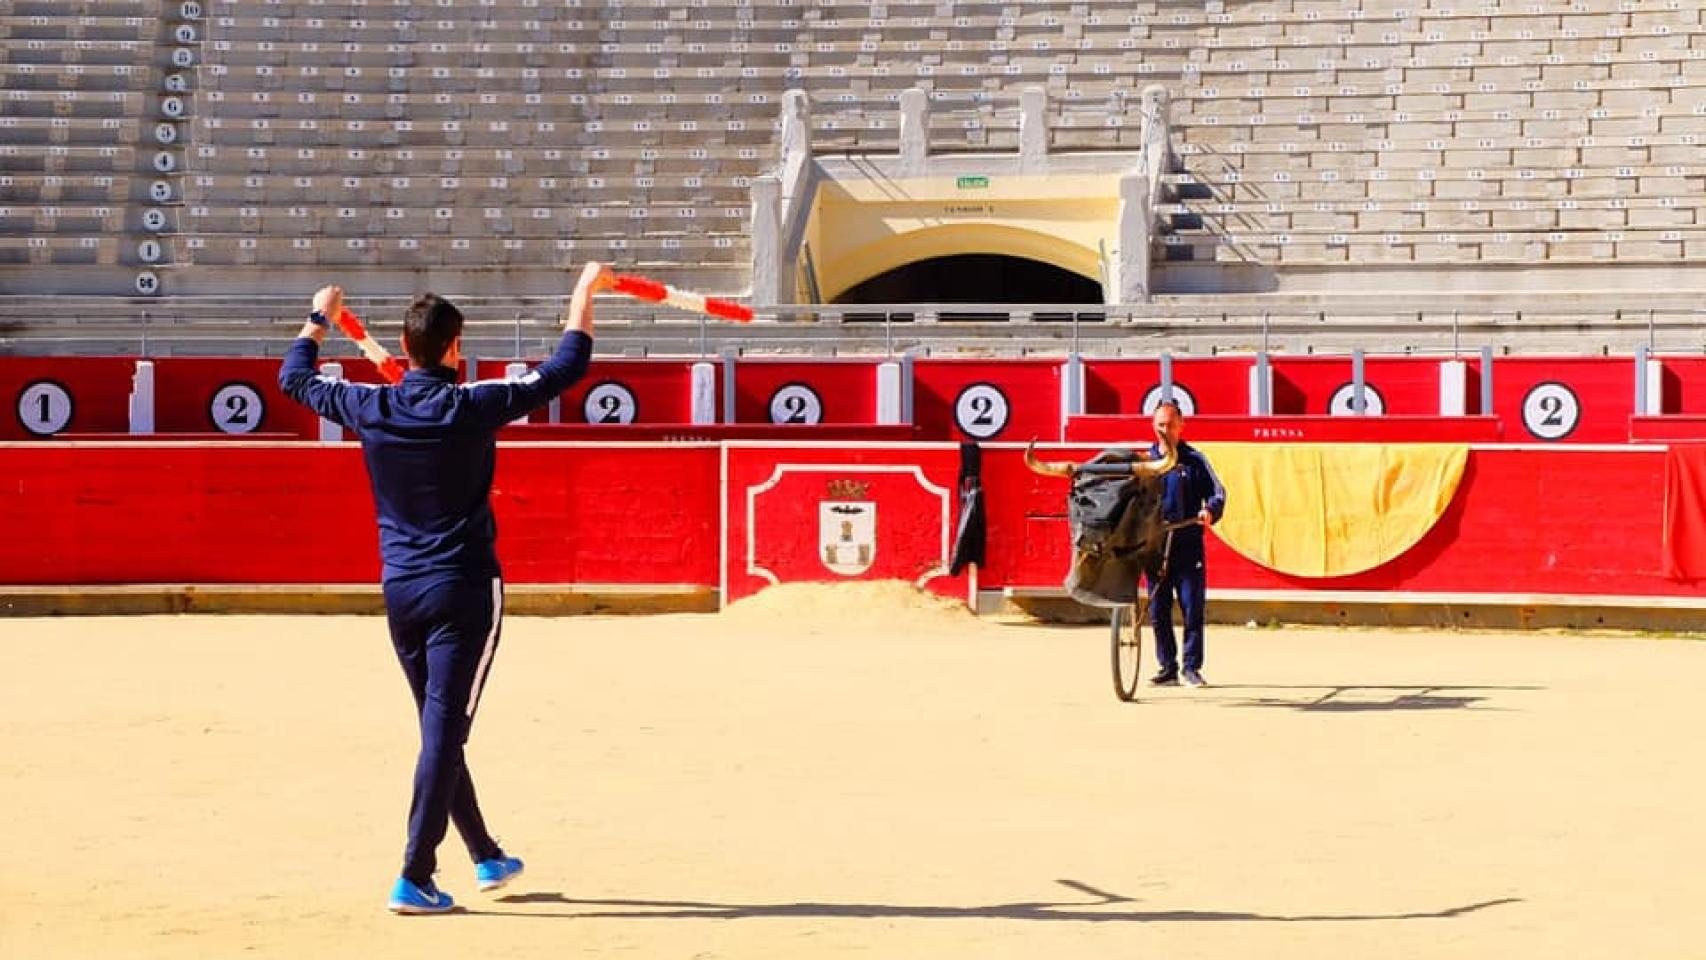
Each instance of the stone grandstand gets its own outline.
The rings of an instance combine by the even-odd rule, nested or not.
[[[703,292],[753,297],[777,325],[707,331],[635,308],[612,309],[604,346],[624,350],[704,351],[731,341],[773,349],[885,349],[904,344],[1153,352],[1164,347],[1439,347],[1451,339],[1574,348],[1700,347],[1693,298],[1706,287],[1706,9],[1696,0],[1332,0],[850,3],[723,0],[0,0],[0,314],[11,351],[117,351],[250,352],[294,322],[309,290],[336,279],[380,315],[409,291],[432,288],[470,304],[486,352],[547,338],[567,263],[599,258]],[[820,287],[833,257],[786,237],[814,214],[813,185],[858,176],[894,192],[931,178],[976,191],[981,169],[1018,183],[1102,176],[1115,198],[1075,269],[1103,289],[1102,303],[1046,312],[1021,289],[1014,324],[994,302],[960,315],[929,307],[930,289],[857,305],[847,283]],[[967,229],[1004,227],[999,212],[952,207]],[[758,251],[754,228],[779,219],[784,240]],[[843,324],[904,309],[904,327]],[[768,258],[781,260],[782,282],[754,289]],[[1024,255],[962,239],[961,255]],[[1159,87],[1169,105],[1145,108],[1144,90]],[[800,133],[788,142],[790,91]]]

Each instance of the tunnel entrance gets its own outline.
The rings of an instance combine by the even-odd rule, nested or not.
[[[932,303],[1099,304],[1104,301],[1101,283],[1048,263],[1019,257],[994,254],[960,254],[917,261],[888,271],[857,284],[835,300],[842,304],[893,304]],[[1006,313],[956,312],[941,315],[943,321],[991,322],[1009,319]],[[1036,320],[1071,320],[1072,313],[1038,313]],[[883,320],[883,314],[848,314],[846,320]],[[896,313],[892,320],[910,320],[915,315]]]

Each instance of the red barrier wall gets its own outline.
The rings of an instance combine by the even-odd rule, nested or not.
[[[1689,413],[1646,417],[1636,416],[1630,418],[1630,437],[1633,442],[1644,442],[1698,441],[1706,439],[1706,415]]]
[[[129,430],[128,404],[135,364],[133,359],[104,357],[0,357],[0,394],[7,406],[0,418],[0,440],[32,439],[42,433],[81,432],[124,434]],[[41,389],[30,390],[35,384],[45,384],[52,393],[45,396]]]
[[[954,494],[959,452],[950,444],[528,444],[502,445],[494,500],[507,576],[514,582],[723,585],[732,600],[777,579],[897,576],[962,597],[970,583],[940,575],[958,516]],[[359,451],[353,444],[25,443],[0,444],[0,467],[11,494],[0,499],[0,521],[9,534],[0,548],[0,583],[153,582],[265,583],[370,582],[377,577],[376,532]],[[1706,597],[1706,584],[1681,585],[1662,576],[1664,450],[1647,447],[1612,449],[1561,445],[1553,449],[1475,447],[1455,499],[1441,520],[1415,547],[1380,568],[1353,576],[1318,580],[1292,577],[1256,566],[1210,538],[1211,583],[1221,588]],[[983,450],[989,555],[978,575],[978,587],[1057,587],[1068,563],[1064,482],[1026,471],[1018,444]]]
[[[562,394],[560,401],[560,423],[615,425],[626,423],[645,424],[678,424],[691,422],[691,370],[695,360],[599,359],[590,366],[587,376]],[[502,379],[509,360],[480,360],[479,375],[481,379]],[[548,411],[542,408],[529,418],[532,423],[548,423]],[[720,385],[715,395],[720,408],[721,394]],[[593,394],[592,403],[587,402],[589,392]],[[721,364],[716,362],[715,366],[721,375]]]
[[[379,574],[374,512],[359,448],[352,444],[143,444],[17,444],[0,446],[0,463],[13,493],[0,499],[0,524],[8,533],[0,552],[0,582],[15,584],[157,582],[242,583],[373,583]],[[717,581],[719,452],[715,447],[510,445],[500,450],[493,498],[506,577],[514,582],[570,582],[714,585]]]
[[[285,396],[278,388],[279,360],[236,358],[173,358],[155,360],[155,430],[162,433],[218,432],[239,434],[280,432],[310,439],[318,437],[317,416]]]
[[[1021,441],[1061,439],[1060,359],[925,359],[914,362],[914,420],[920,437],[937,440]],[[1634,366],[1632,357],[1521,357],[1499,357],[1492,368],[1495,398],[1492,411],[1505,425],[1503,440],[1514,442],[1626,442],[1634,403]],[[166,433],[210,432],[212,392],[233,380],[253,386],[267,415],[258,432],[317,437],[315,423],[276,394],[276,360],[161,358],[156,361],[158,429]],[[133,361],[127,358],[50,358],[0,357],[0,393],[13,407],[0,421],[0,439],[28,438],[18,411],[21,391],[31,383],[50,379],[69,390],[72,416],[61,431],[80,434],[124,434],[128,428],[127,407]],[[875,421],[875,357],[855,360],[742,360],[736,365],[737,419],[744,423],[770,423],[770,402],[777,389],[792,384],[810,388],[823,424],[869,424]],[[586,423],[586,397],[593,391],[596,419],[629,417],[634,423],[671,424],[690,421],[690,360],[600,359],[594,361],[587,378],[563,395],[560,416],[564,423]],[[1174,358],[1174,378],[1197,416],[1248,416],[1250,355]],[[1274,410],[1283,417],[1327,414],[1333,395],[1350,381],[1350,358],[1274,355]],[[1364,373],[1390,416],[1432,416],[1438,407],[1438,357],[1368,357]],[[1089,359],[1085,361],[1085,411],[1094,415],[1137,414],[1159,383],[1158,359]],[[1668,413],[1706,414],[1706,357],[1664,357],[1664,408]],[[1480,412],[1480,359],[1468,356],[1467,410],[1472,415]],[[360,358],[336,356],[349,380],[378,382],[377,371]],[[502,377],[503,360],[482,361],[480,376]],[[42,396],[24,398],[39,417]],[[719,408],[725,395],[720,383],[715,393]],[[538,424],[548,419],[543,410],[531,418]]]
[[[1060,359],[1024,360],[923,359],[914,362],[914,421],[924,439],[1025,441],[1032,438],[1057,440],[1062,429]]]
[[[1495,417],[1383,416],[1337,416],[1313,415],[1260,417],[1240,416],[1199,416],[1188,419],[1187,439],[1202,441],[1381,442],[1494,442],[1501,439],[1503,426]],[[1081,416],[1069,418],[1066,433],[1068,442],[1126,445],[1147,444],[1153,441],[1152,418],[1137,416]]]
[[[1506,440],[1513,442],[1553,442],[1590,443],[1625,442],[1629,439],[1628,419],[1634,412],[1634,359],[1630,358],[1554,357],[1498,357],[1493,364],[1494,411],[1507,425]]]
[[[1474,448],[1456,497],[1444,516],[1416,546],[1384,566],[1352,577],[1315,579],[1286,576],[1249,562],[1210,536],[1209,555],[1211,587],[1491,593],[1706,596],[1706,587],[1683,585],[1663,577],[1660,553],[1663,535],[1663,450],[1650,448],[1582,449],[1562,446],[1554,450]],[[981,581],[1016,586],[1055,587],[1067,570],[1068,552],[1062,481],[1037,477],[1023,467],[1018,450],[985,451],[985,482],[991,529],[990,558]],[[1094,447],[1067,448],[1071,456],[1090,456]],[[1023,532],[994,536],[994,530]],[[1234,496],[1226,509],[1239,508]]]
[[[718,582],[720,449],[707,445],[556,445],[508,444],[500,446],[494,502],[499,532],[499,552],[507,578],[520,583],[589,583],[715,586]]]
[[[947,572],[957,510],[955,489],[959,460],[957,448],[938,445],[785,446],[732,443],[728,445],[725,495],[728,518],[723,589],[726,602],[747,596],[772,583],[839,579],[902,579],[946,595],[968,598],[968,576],[950,577]]]
[[[1336,394],[1350,395],[1353,376],[1353,366],[1350,357],[1286,356],[1271,358],[1274,375],[1273,412],[1279,415],[1327,415],[1333,412],[1331,404]],[[1388,416],[1437,416],[1439,412],[1439,359],[1408,357],[1366,357],[1364,363],[1365,385],[1378,398],[1369,400]]]
[[[1086,412],[1091,414],[1110,415],[1137,415],[1143,411],[1145,399],[1150,391],[1157,389],[1160,379],[1160,361],[1155,359],[1120,359],[1116,360],[1090,359],[1085,361],[1084,391]]]
[[[728,440],[767,440],[775,442],[800,443],[834,441],[842,442],[905,441],[915,439],[915,429],[906,425],[831,424],[797,425],[761,423],[718,424],[634,424],[630,425],[544,424],[530,423],[506,427],[500,434],[501,441],[527,441],[548,440],[562,441],[683,442],[708,442]]]
[[[1687,357],[1662,357],[1664,412],[1675,413],[1701,415],[1706,414],[1706,357],[1691,356]]]
[[[877,360],[813,361],[782,361],[757,359],[738,361],[734,371],[736,395],[735,420],[742,423],[812,423],[813,410],[819,411],[815,422],[830,424],[872,424],[876,422]],[[809,391],[809,396],[802,394],[776,396],[783,391]]]
[[[1216,415],[1247,415],[1249,411],[1249,370],[1254,361],[1248,356],[1225,356],[1221,357],[1175,357],[1172,364],[1175,389],[1183,392],[1181,403],[1188,413]],[[1085,411],[1090,414],[1140,414],[1151,391],[1159,400],[1160,362],[1153,359],[1092,360],[1085,361]]]

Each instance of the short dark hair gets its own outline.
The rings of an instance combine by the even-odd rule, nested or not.
[[[1160,401],[1155,408],[1157,412],[1163,408],[1170,408],[1183,419],[1184,414],[1181,407],[1177,400],[1169,398]]]
[[[404,331],[407,350],[411,360],[419,367],[431,367],[438,366],[454,340],[461,334],[464,321],[463,315],[451,302],[431,293],[423,293],[409,305],[404,318]]]

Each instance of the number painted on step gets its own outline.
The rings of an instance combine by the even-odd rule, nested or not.
[[[1196,414],[1196,402],[1190,390],[1175,382],[1172,386],[1172,399],[1178,406],[1181,414],[1187,417]],[[1163,385],[1157,384],[1146,392],[1141,408],[1142,412],[1145,416],[1151,416],[1163,400]]]
[[[19,422],[28,433],[37,436],[52,436],[64,430],[70,423],[74,410],[74,403],[69,389],[57,382],[49,380],[39,380],[26,385],[17,398],[16,411]]]
[[[1328,414],[1335,416],[1351,416],[1359,413],[1355,408],[1355,384],[1347,383],[1337,388],[1329,400]],[[1363,389],[1364,410],[1360,412],[1369,416],[1382,416],[1385,410],[1383,397],[1373,386],[1365,383]]]
[[[1538,439],[1552,441],[1563,439],[1571,434],[1579,424],[1582,412],[1580,400],[1570,388],[1562,383],[1550,381],[1538,384],[1530,389],[1523,401],[1522,416],[1524,426],[1531,435]]]
[[[798,383],[783,385],[773,393],[768,404],[770,420],[773,424],[790,424],[813,425],[820,423],[823,415],[822,399],[811,387]]]
[[[606,381],[596,385],[587,392],[583,402],[583,417],[588,424],[631,424],[637,419],[637,398],[630,388],[620,382]]]
[[[210,419],[216,429],[226,434],[245,434],[255,431],[261,426],[265,413],[264,402],[258,390],[250,384],[239,382],[225,383],[213,394],[209,406]]]
[[[1011,413],[1011,407],[1004,393],[994,385],[983,381],[967,385],[960,393],[955,401],[954,412],[956,425],[962,433],[974,439],[985,440],[998,436],[1009,424]]]

